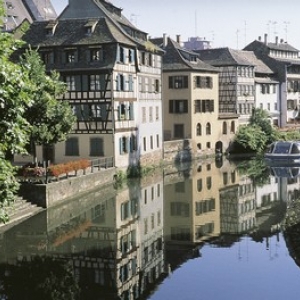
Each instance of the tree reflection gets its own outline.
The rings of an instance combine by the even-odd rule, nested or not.
[[[47,300],[73,300],[78,299],[79,293],[79,288],[73,276],[73,271],[71,266],[64,261],[48,257],[40,257],[36,256],[30,261],[23,260],[14,265],[10,265],[2,266],[2,278],[1,295],[5,295],[1,299],[17,300],[21,299],[26,300],[36,300],[40,299]]]

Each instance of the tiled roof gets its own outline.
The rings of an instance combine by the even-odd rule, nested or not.
[[[255,66],[255,73],[272,74],[274,73],[263,61],[256,57],[255,53],[251,51],[236,50],[239,51],[239,52],[242,57],[243,55],[245,59],[248,60],[251,65]]]
[[[272,50],[282,50],[287,51],[298,52],[300,51],[289,44],[285,42],[281,43],[269,43],[271,42],[267,43],[268,48]],[[263,43],[262,41],[261,43]]]
[[[235,50],[225,47],[227,48],[215,48],[211,49],[199,50],[197,52],[202,60],[214,66],[218,66],[239,65],[249,65],[249,61],[239,54],[237,50]]]
[[[134,46],[134,42],[122,34],[115,25],[110,22],[107,18],[100,18],[92,20],[97,23],[94,30],[91,34],[87,34],[85,26],[92,19],[70,19],[58,21],[55,31],[53,35],[46,35],[46,28],[50,21],[34,22],[22,38],[25,42],[35,47],[63,46],[81,45],[119,42],[125,44]]]
[[[182,48],[180,44],[176,42],[169,38],[168,39],[168,45],[162,50],[165,50],[165,54],[163,58],[163,71],[182,70],[197,70],[213,72],[219,72],[218,69],[200,60],[197,53]],[[186,58],[189,56],[193,56],[195,59],[195,61],[192,61]]]

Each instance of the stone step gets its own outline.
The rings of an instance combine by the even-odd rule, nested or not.
[[[12,227],[30,217],[38,213],[44,209],[21,198],[17,198],[15,202],[11,207],[7,208],[7,212],[9,217],[9,221],[6,224],[0,223],[0,232],[8,229]]]

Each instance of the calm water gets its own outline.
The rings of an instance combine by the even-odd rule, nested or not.
[[[60,206],[43,212],[6,231],[0,230],[0,269],[6,293],[12,294],[11,299],[78,299],[82,300],[111,299],[181,299],[300,299],[300,191],[299,168],[269,168],[261,162],[234,162],[213,160],[169,167],[160,173],[117,187],[106,187],[75,198]],[[79,293],[78,285],[80,289],[80,297],[74,298],[70,292]]]

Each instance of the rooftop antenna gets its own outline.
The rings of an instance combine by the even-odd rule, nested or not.
[[[236,32],[237,40],[237,50],[239,47],[239,30],[238,28]]]
[[[287,43],[288,39],[288,25],[291,23],[287,21],[284,21],[285,27],[284,31],[285,29],[285,40]]]
[[[130,22],[135,24],[136,27],[137,25],[137,17],[139,17],[139,15],[133,14],[132,14],[130,16]]]
[[[195,37],[197,37],[197,11],[195,11]]]
[[[245,47],[247,44],[247,23],[248,22],[244,21],[244,33],[245,43]]]

